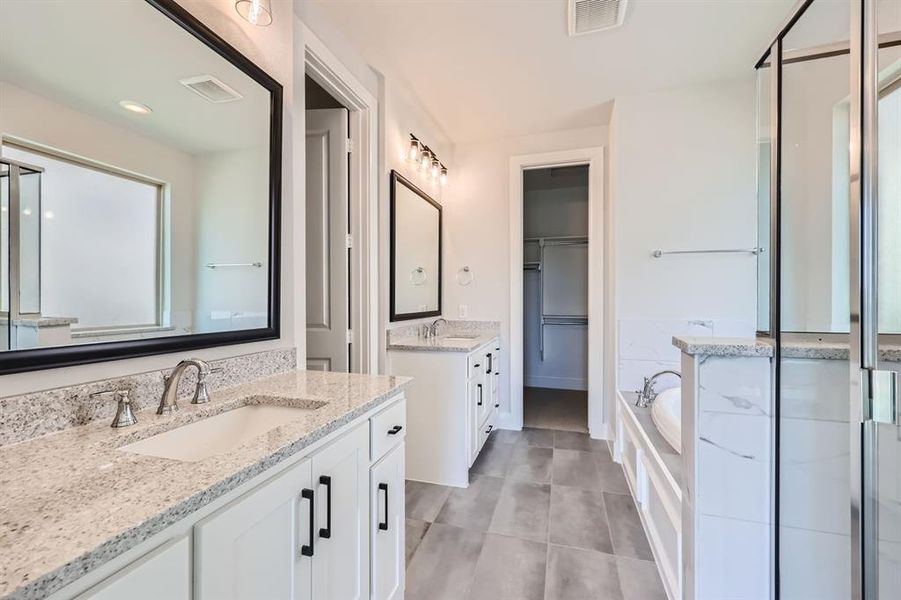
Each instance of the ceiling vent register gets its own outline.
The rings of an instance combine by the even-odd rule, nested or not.
[[[623,23],[628,0],[568,0],[568,31],[570,36],[574,36],[606,30],[621,26]]]
[[[226,84],[211,75],[202,75],[200,76],[192,77],[179,80],[181,84],[210,102],[215,103],[225,103],[240,100],[243,96]]]

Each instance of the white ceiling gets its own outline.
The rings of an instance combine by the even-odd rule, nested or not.
[[[18,1],[0,0],[0,79],[56,102],[190,153],[221,151],[267,144],[269,129],[269,92],[149,4],[141,0]],[[243,95],[242,100],[214,105],[178,83],[180,79],[204,74],[213,75]],[[126,112],[118,104],[120,100],[132,100],[152,107],[153,114],[141,116]]]
[[[714,80],[750,76],[754,64],[796,0],[630,0],[623,28],[571,38],[566,31],[566,0],[312,0],[338,27],[374,67],[404,82],[441,124],[455,143],[608,124],[614,97]]]

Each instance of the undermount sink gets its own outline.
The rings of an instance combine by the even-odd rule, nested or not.
[[[122,451],[189,462],[194,462],[229,451],[256,437],[324,406],[327,402],[256,396],[248,399],[246,404],[121,447]]]
[[[443,336],[439,339],[442,341],[453,342],[458,342],[462,341],[469,342],[475,340],[480,336],[474,335],[455,335],[453,336]]]

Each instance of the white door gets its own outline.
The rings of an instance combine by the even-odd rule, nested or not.
[[[405,555],[405,527],[404,464],[405,443],[397,446],[372,468],[370,477],[371,509],[370,537],[371,541],[371,600],[402,600],[404,593]]]
[[[144,556],[78,597],[77,600],[118,600],[124,598],[131,600],[156,600],[163,598],[170,600],[191,600],[191,559],[189,538],[186,536],[167,543]]]
[[[364,600],[369,594],[369,423],[364,423],[313,455],[313,481],[316,498],[316,516],[315,520],[316,544],[313,562],[313,598],[325,600]]]
[[[311,462],[309,458],[198,523],[194,530],[195,600],[311,600],[311,553],[314,561],[319,552],[310,514],[314,500],[311,493]],[[317,497],[314,502],[321,504],[321,499]]]
[[[343,109],[306,110],[306,271],[307,369],[343,372],[349,371],[349,252],[346,241],[349,229],[348,214],[348,111]]]

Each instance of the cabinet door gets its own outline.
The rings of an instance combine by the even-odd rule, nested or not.
[[[405,448],[402,442],[372,468],[370,473],[371,515],[370,537],[371,541],[371,599],[376,600],[402,600],[404,592],[405,556],[405,535],[404,458]]]
[[[170,600],[191,600],[191,561],[189,540],[187,536],[178,540],[167,543],[144,556],[78,597],[77,600],[120,600],[124,598],[131,600],[156,600],[163,598]]]
[[[310,545],[312,532],[309,518],[311,507],[311,463],[308,458],[195,525],[195,598],[201,600],[237,600],[286,599],[309,600],[311,588],[311,560],[302,554],[302,545]],[[320,550],[314,546],[314,561]],[[316,503],[322,503],[317,496]]]
[[[369,424],[364,423],[316,453],[312,458],[314,488],[316,492],[316,511],[315,520],[316,542],[313,564],[313,598],[317,600],[362,600],[369,595]]]
[[[469,462],[471,467],[477,457],[479,445],[478,434],[479,420],[481,413],[481,406],[479,406],[479,396],[484,392],[480,389],[481,379],[477,377],[470,380],[468,384],[467,413],[467,423]]]

